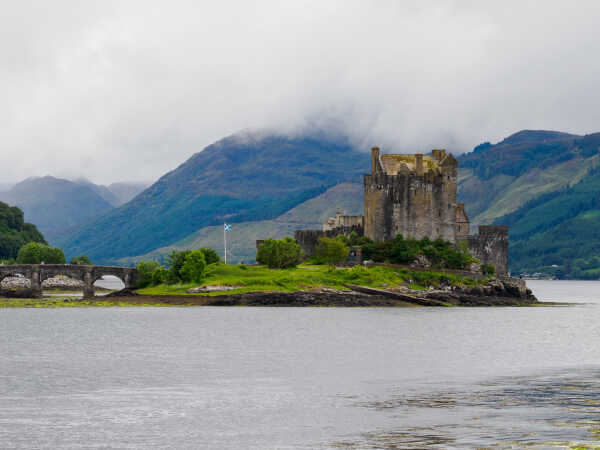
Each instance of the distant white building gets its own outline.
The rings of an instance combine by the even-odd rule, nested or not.
[[[331,218],[328,218],[323,225],[322,229],[325,231],[331,230],[342,227],[363,226],[363,216],[346,216],[341,214],[340,208],[338,208],[336,216]]]

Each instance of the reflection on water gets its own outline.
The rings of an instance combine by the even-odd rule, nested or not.
[[[597,442],[600,392],[600,282],[537,281],[529,283],[540,300],[572,301],[574,306],[551,308],[210,308],[85,308],[0,310],[0,448],[89,448],[252,449],[377,448],[563,448],[568,444]]]
[[[581,371],[577,378],[562,374],[552,374],[500,379],[475,386],[471,389],[463,391],[428,392],[418,395],[391,394],[386,400],[354,403],[356,407],[396,412],[398,422],[428,424],[424,426],[412,426],[405,423],[398,428],[402,431],[387,431],[364,433],[357,439],[333,443],[331,447],[384,448],[421,448],[426,447],[459,448],[487,447],[500,448],[516,448],[564,447],[576,442],[580,444],[600,445],[600,372],[596,370]]]

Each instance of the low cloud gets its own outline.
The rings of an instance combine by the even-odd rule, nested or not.
[[[85,176],[96,182],[155,179],[217,139],[242,129],[264,128],[295,132],[317,126],[348,134],[361,149],[376,144],[389,151],[422,151],[439,146],[461,153],[486,140],[496,141],[519,129],[550,129],[578,133],[600,131],[598,75],[600,47],[600,3],[593,1],[566,2],[364,1],[154,2],[149,0],[88,2],[58,0],[45,3],[25,1],[4,5],[0,23],[0,121],[0,144],[5,170],[3,181],[15,181],[32,175]]]

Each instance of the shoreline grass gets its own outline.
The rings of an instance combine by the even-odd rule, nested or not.
[[[187,290],[201,285],[210,286],[239,286],[239,288],[227,291],[226,294],[235,294],[262,291],[275,291],[288,292],[325,287],[341,290],[348,290],[344,285],[353,284],[375,288],[396,288],[402,286],[417,290],[424,290],[430,286],[437,287],[444,285],[475,285],[483,282],[473,278],[433,271],[427,272],[378,266],[367,268],[360,266],[332,270],[329,266],[319,265],[301,265],[295,268],[285,269],[270,269],[265,266],[250,266],[217,264],[208,268],[206,278],[200,283],[185,283],[170,285],[164,284],[140,289],[136,292],[145,295],[197,295],[210,296],[223,295],[223,292],[216,292],[197,294],[188,293]]]
[[[332,270],[329,266],[317,265],[303,265],[289,269],[270,269],[264,266],[249,266],[216,264],[209,267],[206,278],[200,283],[191,283],[154,286],[136,290],[141,296],[112,298],[98,296],[92,299],[75,298],[71,296],[53,296],[36,299],[16,298],[0,298],[0,308],[34,308],[79,307],[148,306],[183,306],[187,304],[185,298],[190,298],[190,303],[203,304],[202,298],[256,292],[293,292],[323,288],[342,290],[350,290],[344,285],[351,284],[374,288],[393,289],[401,286],[416,290],[424,290],[429,287],[477,285],[486,281],[458,275],[432,271],[431,272],[415,271],[409,269],[377,266],[368,268],[357,266]],[[187,293],[188,289],[200,286],[240,286],[237,289],[204,293]],[[174,298],[182,299],[173,303]]]

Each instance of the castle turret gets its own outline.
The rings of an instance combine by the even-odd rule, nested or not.
[[[423,159],[423,155],[421,154],[415,154],[415,167],[416,175],[419,176],[423,176],[424,172]]]
[[[379,147],[373,147],[371,150],[372,173],[373,174],[379,172]]]

